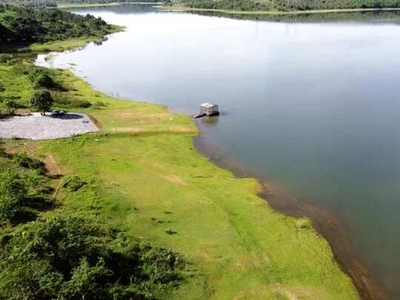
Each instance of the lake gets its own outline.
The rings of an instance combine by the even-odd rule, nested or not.
[[[55,54],[45,65],[69,68],[87,80],[94,88],[118,97],[165,104],[174,111],[197,115],[201,102],[217,102],[223,112],[219,118],[198,121],[207,145],[223,156],[233,160],[247,170],[271,182],[282,192],[330,211],[343,221],[360,256],[380,284],[387,288],[392,299],[400,299],[400,160],[400,31],[399,18],[370,18],[363,20],[320,21],[294,20],[285,22],[241,20],[184,13],[158,12],[147,6],[122,6],[116,7],[77,9],[77,13],[91,13],[112,23],[126,26],[126,31],[112,35],[101,46],[92,44],[79,51]]]

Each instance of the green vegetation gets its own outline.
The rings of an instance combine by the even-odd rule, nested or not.
[[[0,93],[0,117],[5,117],[11,115],[17,110],[23,112],[31,107],[37,111],[45,111],[54,106],[59,109],[77,109],[90,107],[93,104],[85,99],[81,100],[74,98],[74,94],[68,93],[62,83],[55,81],[54,77],[57,72],[38,67],[32,66],[20,60],[13,62],[15,56],[9,55],[4,55],[6,63],[0,64],[0,75],[2,79]],[[0,59],[3,57],[0,54]]]
[[[46,89],[54,101],[54,107],[88,113],[101,129],[98,133],[50,141],[5,140],[0,156],[0,212],[1,216],[0,237],[0,299],[53,299],[57,297],[69,299],[232,299],[236,298],[269,299],[359,299],[350,279],[343,273],[335,261],[328,243],[316,234],[309,220],[299,220],[276,213],[267,203],[256,195],[260,188],[256,180],[246,178],[240,179],[212,164],[193,148],[192,138],[199,133],[189,117],[170,113],[164,106],[115,99],[91,89],[89,85],[68,71],[43,69],[33,66],[19,56],[0,55],[0,109],[23,111],[28,107],[31,96],[37,90]]]
[[[362,9],[371,8],[375,9],[388,8],[395,8],[400,7],[400,0],[332,0],[328,1],[314,0],[232,0],[183,0],[182,3],[187,4],[189,7],[211,9],[216,9],[240,11],[291,11],[314,10],[350,9]]]
[[[259,186],[255,180],[235,178],[230,172],[219,169],[193,149],[192,138],[198,132],[189,117],[169,113],[163,106],[151,104],[117,100],[91,89],[89,85],[68,71],[46,70],[55,83],[64,88],[51,91],[56,102],[61,99],[70,105],[90,100],[90,107],[76,109],[91,115],[103,127],[101,132],[70,139],[36,142],[10,140],[6,142],[7,148],[27,151],[49,162],[49,169],[63,176],[54,183],[59,204],[57,211],[62,215],[94,218],[105,225],[123,230],[130,239],[139,238],[158,247],[167,248],[182,255],[189,263],[186,268],[188,276],[185,283],[174,289],[172,294],[160,298],[197,299],[201,298],[228,299],[250,296],[254,299],[279,299],[294,295],[300,299],[358,299],[350,280],[335,263],[331,250],[327,242],[317,236],[311,226],[301,226],[298,220],[274,212],[265,201],[256,196]],[[55,213],[51,211],[44,214],[50,216]],[[93,263],[92,268],[102,267]]]
[[[170,250],[154,247],[149,244],[126,235],[123,231],[108,226],[98,225],[103,223],[100,217],[96,218],[74,216],[72,212],[66,215],[62,214],[61,203],[56,200],[57,190],[51,186],[59,179],[50,175],[43,162],[24,153],[10,154],[0,148],[0,299],[134,299],[156,299],[167,294],[181,283],[185,276],[186,262]],[[87,183],[76,177],[70,177],[60,188],[67,190],[71,193],[71,197]]]
[[[183,7],[174,7],[174,10],[190,11],[194,11],[196,14],[208,16],[227,17],[235,19],[256,20],[262,20],[278,22],[314,22],[345,21],[360,22],[372,20],[376,20],[378,16],[380,20],[389,20],[398,19],[400,15],[400,9],[384,9],[377,11],[370,9],[365,9],[361,11],[356,9],[323,10],[297,11],[238,11],[214,9],[211,10],[207,9],[203,9]]]
[[[53,51],[69,49],[84,45],[90,41],[105,40],[105,35],[122,29],[119,27],[106,24],[103,20],[90,15],[82,16],[54,9],[50,10],[42,10],[6,5],[0,5],[0,43],[0,47],[12,49],[21,43],[25,46],[29,46],[31,51]],[[88,101],[75,102],[71,103],[67,101],[60,95],[55,100],[52,93],[56,90],[62,91],[62,86],[56,84],[46,69],[33,67],[20,59],[18,55],[6,54],[0,54],[0,76],[2,80],[0,84],[0,117],[10,116],[18,109],[24,109],[30,106],[37,110],[44,111],[50,109],[54,99],[55,104],[63,108],[80,107],[87,107],[91,105]]]
[[[49,91],[43,90],[35,92],[35,93],[30,100],[30,106],[36,110],[37,111],[39,111],[43,113],[50,110],[52,106],[54,101]]]
[[[194,8],[218,10],[243,11],[297,11],[320,10],[353,9],[371,9],[394,8],[400,8],[400,0],[332,0],[328,1],[316,0],[172,0],[162,1],[158,0],[144,1],[116,0],[16,0],[0,0],[0,3],[19,4],[34,7],[68,7],[92,5],[110,5],[134,2],[164,3],[167,5],[183,5]]]
[[[184,263],[173,252],[163,249],[155,249],[149,245],[129,240],[123,233],[115,229],[103,227],[86,218],[57,216],[30,223],[17,229],[13,233],[2,237],[7,240],[0,256],[0,299],[151,299],[158,298],[167,291],[169,286],[173,287],[180,281],[179,265]]]
[[[124,0],[0,0],[0,4],[11,4],[15,5],[16,4],[31,7],[41,8],[46,7],[70,7],[81,6],[102,5],[114,5],[128,3],[138,3],[142,2],[147,3],[153,3],[164,2],[159,0],[140,1]]]
[[[0,5],[0,46],[11,45],[17,43],[24,43],[24,44],[57,42],[74,38],[91,38],[95,37],[99,38],[116,31],[118,28],[107,24],[102,19],[94,17],[90,15],[82,16],[55,9],[49,10],[41,10],[9,5]]]
[[[40,161],[28,157],[24,154],[8,155],[2,150],[0,153],[0,226],[4,226],[9,223],[13,224],[17,224],[21,222],[34,219],[39,211],[45,210],[53,204],[48,194],[53,190],[48,185],[48,180],[43,174],[43,165]]]

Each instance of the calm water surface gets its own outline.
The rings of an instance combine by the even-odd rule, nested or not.
[[[358,251],[381,283],[390,290],[393,299],[400,299],[400,234],[400,27],[391,21],[350,22],[294,23],[237,20],[178,13],[155,12],[148,8],[121,7],[83,10],[78,13],[90,13],[100,16],[109,22],[126,26],[127,31],[112,36],[102,46],[90,45],[83,50],[55,55],[48,63],[55,67],[68,67],[87,79],[95,88],[116,96],[166,104],[175,111],[196,114],[201,102],[218,102],[224,114],[213,124],[201,122],[206,138],[225,153],[262,176],[280,184],[291,194],[302,199],[311,199],[318,205],[326,207],[345,220]]]

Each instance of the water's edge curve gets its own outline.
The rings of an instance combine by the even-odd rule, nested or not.
[[[230,171],[237,177],[246,177],[255,178],[263,189],[257,195],[266,201],[276,211],[283,214],[297,218],[302,217],[306,217],[311,220],[317,233],[323,236],[328,242],[332,250],[335,259],[341,268],[351,279],[361,298],[365,300],[385,300],[389,299],[388,293],[382,286],[377,283],[372,274],[360,257],[355,248],[344,221],[339,218],[327,209],[320,207],[314,203],[309,201],[302,201],[292,196],[282,194],[276,191],[271,183],[250,171],[230,158],[221,154],[215,146],[208,142],[201,129],[201,125],[197,124],[200,134],[193,139],[193,143],[195,147],[202,155],[206,157],[217,166]]]

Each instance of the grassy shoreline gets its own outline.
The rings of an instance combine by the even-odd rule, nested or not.
[[[50,216],[56,213],[94,215],[98,220],[124,229],[133,237],[139,237],[161,247],[167,247],[182,254],[191,263],[190,276],[186,284],[172,294],[171,299],[231,299],[235,298],[270,299],[294,298],[305,299],[355,299],[359,298],[350,278],[342,272],[327,241],[319,236],[308,219],[298,219],[283,215],[273,210],[268,203],[257,195],[262,190],[257,180],[249,178],[237,178],[229,171],[219,168],[196,150],[193,145],[193,138],[198,135],[198,130],[189,116],[170,113],[165,106],[153,104],[116,99],[94,90],[83,80],[66,70],[49,70],[54,79],[65,89],[53,93],[66,99],[92,102],[91,108],[76,110],[91,115],[101,126],[101,132],[72,138],[41,142],[13,140],[4,141],[8,151],[27,152],[47,162],[47,167],[55,173],[54,186],[59,187],[64,177],[77,175],[85,179],[91,185],[78,193],[56,188],[56,195],[61,205],[53,212],[46,212],[43,216]],[[65,41],[53,48],[60,50],[75,43]],[[25,82],[21,81],[18,86],[23,90]]]
[[[108,7],[126,5],[150,5],[163,4],[160,2],[155,2],[147,1],[149,2],[143,1],[144,2],[137,1],[139,2],[132,1],[134,2],[122,2],[102,3],[86,3],[78,4],[80,3],[63,4],[59,4],[58,3],[57,8],[62,9],[77,8],[98,7]]]
[[[108,7],[126,5],[152,5],[154,8],[165,11],[178,12],[204,12],[217,13],[229,15],[240,15],[244,16],[249,15],[282,16],[322,14],[349,13],[376,12],[391,12],[400,11],[400,8],[396,7],[390,8],[349,8],[327,9],[305,10],[282,11],[274,10],[250,10],[218,9],[214,9],[190,7],[186,5],[177,4],[173,5],[166,5],[162,2],[157,2],[145,1],[143,2],[118,2],[106,3],[70,4],[59,4],[56,8],[62,9],[79,8],[102,7]]]
[[[183,12],[210,12],[231,15],[261,15],[278,16],[297,15],[320,14],[348,13],[361,12],[381,12],[400,11],[400,8],[370,8],[348,9],[336,9],[314,10],[307,10],[285,11],[268,11],[260,10],[248,11],[244,11],[224,9],[217,9],[197,8],[179,5],[168,6],[162,5],[155,5],[156,8],[168,11]]]
[[[29,46],[30,51],[35,52],[57,52],[71,50],[86,46],[88,43],[93,42],[106,40],[109,35],[119,32],[122,32],[124,29],[124,27],[115,25],[111,25],[111,26],[106,36],[93,36],[78,38],[69,39],[60,41],[55,41],[44,43],[35,43]]]
[[[303,297],[330,299],[358,299],[350,279],[340,269],[334,259],[329,245],[325,240],[318,237],[308,220],[291,218],[274,212],[265,201],[256,195],[261,189],[256,180],[247,178],[239,179],[228,171],[218,168],[193,148],[192,138],[199,133],[189,117],[170,113],[164,106],[137,102],[117,100],[92,90],[88,84],[67,71],[56,71],[56,78],[68,86],[68,90],[75,90],[86,99],[97,99],[107,105],[100,109],[93,108],[86,111],[103,125],[102,133],[69,139],[38,143],[38,155],[52,156],[60,167],[72,175],[77,174],[85,178],[100,178],[103,191],[97,206],[96,212],[116,224],[125,227],[132,235],[148,239],[157,245],[167,247],[185,255],[194,265],[196,275],[189,283],[176,292],[175,298],[180,299],[190,291],[193,298],[209,296],[215,299],[230,299],[254,293],[254,299],[277,298],[292,294]],[[66,193],[61,195],[65,212],[70,210],[91,213],[92,200],[83,196],[78,203]],[[170,229],[174,235],[165,234]]]

